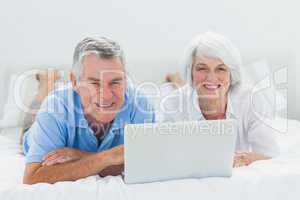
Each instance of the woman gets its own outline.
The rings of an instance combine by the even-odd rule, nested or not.
[[[241,83],[240,76],[241,58],[238,50],[229,40],[218,34],[209,32],[195,37],[188,47],[185,57],[185,80],[186,84],[181,88],[163,99],[161,105],[163,121],[181,121],[204,120],[231,119],[236,119],[238,125],[237,129],[236,154],[234,161],[234,167],[248,165],[255,161],[268,159],[278,154],[278,149],[275,138],[276,136],[276,131],[263,122],[264,117],[269,114],[271,110],[263,98],[258,94],[252,94],[251,91],[243,88]],[[183,81],[176,75],[167,75],[167,80],[174,82],[178,85],[182,85]]]
[[[30,112],[26,113],[25,114],[22,125],[22,129],[21,133],[20,142],[22,145],[23,141],[23,137],[25,132],[30,128],[33,123],[35,119],[36,114],[38,111],[43,101],[47,96],[55,87],[55,83],[60,79],[60,75],[58,70],[41,70],[40,72],[36,74],[35,78],[39,83],[38,87],[38,91],[34,99],[31,103],[29,107],[30,108]]]

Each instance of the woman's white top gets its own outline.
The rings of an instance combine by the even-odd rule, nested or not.
[[[236,151],[252,151],[267,156],[273,157],[279,154],[279,148],[276,141],[277,131],[266,123],[266,119],[270,119],[272,116],[272,109],[263,96],[259,94],[252,94],[251,90],[242,89],[239,85],[229,89],[228,96],[226,114],[226,119],[233,119],[237,120],[237,132]],[[198,96],[196,91],[190,85],[185,85],[185,86],[164,97],[161,101],[158,113],[158,120],[165,122],[187,121],[204,120],[205,119],[201,112],[198,102]]]

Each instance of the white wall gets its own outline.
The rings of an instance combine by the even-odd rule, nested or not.
[[[239,47],[246,63],[265,57],[271,63],[289,66],[289,106],[290,116],[300,119],[300,110],[297,103],[300,99],[296,76],[300,72],[297,67],[300,63],[296,53],[300,50],[294,44],[300,44],[298,37],[300,30],[296,20],[300,15],[297,10],[299,6],[297,1],[254,0],[250,1],[233,0],[221,1],[214,0],[208,1],[193,1],[189,0],[183,1],[162,0],[142,1],[136,0],[118,1],[114,0],[106,1],[94,0],[76,1],[48,0],[50,1],[32,0],[20,1],[14,0],[6,1],[0,0],[0,66],[13,65],[31,66],[36,65],[58,65],[71,63],[73,48],[78,41],[88,35],[106,35],[119,41],[125,49],[130,70],[134,72],[134,77],[140,81],[145,80],[152,80],[159,81],[163,80],[164,74],[179,69],[178,63],[180,59],[186,43],[196,34],[208,30],[212,30],[225,34]]]

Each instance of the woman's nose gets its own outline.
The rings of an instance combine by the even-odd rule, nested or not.
[[[209,81],[214,82],[218,80],[217,76],[214,72],[210,72],[208,73],[207,73],[206,77],[206,81]]]

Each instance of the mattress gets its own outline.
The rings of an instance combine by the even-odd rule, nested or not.
[[[24,157],[21,153],[20,146],[17,139],[20,132],[19,128],[3,129],[0,134],[0,200],[13,199],[31,200],[50,199],[87,199],[91,200],[102,199],[124,199],[137,200],[170,199],[174,200],[181,199],[206,199],[204,200],[217,199],[243,200],[252,199],[283,199],[287,200],[298,199],[300,195],[299,184],[300,186],[300,122],[293,120],[289,120],[282,123],[288,123],[288,131],[278,136],[278,140],[280,143],[281,153],[278,157],[268,160],[256,162],[247,167],[234,168],[232,177],[228,178],[217,178],[219,177],[196,179],[186,179],[152,183],[127,185],[120,176],[114,177],[110,176],[103,178],[96,176],[92,176],[73,182],[59,182],[53,185],[44,183],[36,184],[31,186],[22,184],[22,178],[24,167]]]

